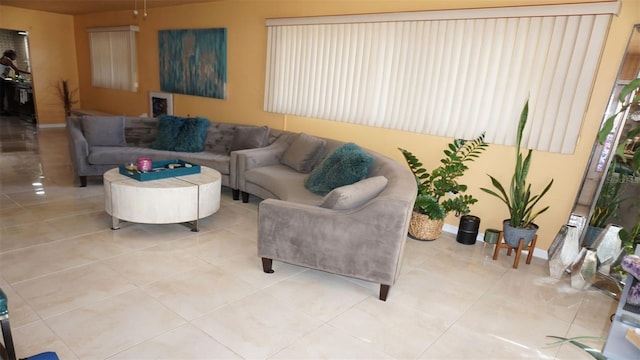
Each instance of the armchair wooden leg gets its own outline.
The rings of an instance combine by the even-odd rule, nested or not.
[[[232,196],[233,200],[239,200],[240,196],[240,190],[238,189],[232,189]]]
[[[80,181],[80,187],[86,187],[87,185],[87,176],[81,176],[79,177]]]
[[[386,301],[390,289],[390,285],[385,285],[381,284],[380,286],[380,290],[379,299],[382,301]]]
[[[245,192],[240,193],[242,194],[242,202],[244,203],[248,203],[249,201],[249,193]]]
[[[272,268],[272,259],[266,258],[262,258],[262,262],[263,270],[265,273],[274,273],[274,271]]]

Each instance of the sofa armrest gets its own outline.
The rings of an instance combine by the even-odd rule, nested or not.
[[[234,189],[244,190],[245,178],[245,172],[249,169],[278,164],[283,154],[289,146],[289,134],[283,134],[271,144],[265,147],[233,151],[230,155],[230,187]]]
[[[80,176],[85,175],[84,171],[87,167],[87,160],[89,153],[89,148],[88,143],[81,129],[80,118],[72,117],[67,118],[67,129],[69,149],[70,156],[72,160],[73,165],[76,176]]]
[[[335,210],[300,204],[274,199],[268,199],[260,202],[259,209],[258,255],[263,258],[276,260],[360,279],[390,286],[394,284],[399,272],[411,214],[412,205],[405,200],[387,196],[380,196],[359,208],[350,210]]]

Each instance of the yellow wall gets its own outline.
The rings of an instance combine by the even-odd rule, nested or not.
[[[134,17],[131,11],[83,15],[74,18],[79,81],[82,98],[82,107],[114,113],[132,115],[148,112],[148,91],[159,91],[157,31],[163,29],[175,29],[224,27],[228,29],[228,99],[222,100],[174,94],[174,114],[179,115],[199,115],[217,121],[257,124],[351,141],[385,154],[399,161],[403,161],[396,147],[403,147],[413,151],[429,167],[437,165],[445,145],[450,139],[417,134],[267,113],[262,110],[266,51],[266,30],[264,23],[266,18],[347,14],[542,4],[557,4],[571,2],[591,2],[572,0],[440,0],[436,1],[398,0],[292,0],[286,1],[264,0],[227,0],[223,1],[165,8],[150,9],[148,18]],[[538,191],[553,177],[556,183],[543,202],[552,206],[537,222],[540,226],[538,247],[546,249],[562,224],[566,223],[574,202],[600,121],[634,24],[640,23],[640,0],[624,0],[620,14],[613,19],[580,140],[574,155],[563,155],[535,152],[529,179]],[[138,51],[140,89],[137,93],[91,88],[88,40],[85,29],[91,27],[124,25],[139,24]],[[481,192],[477,188],[490,186],[488,172],[507,184],[511,174],[514,148],[492,145],[486,153],[472,165],[464,180],[470,191],[481,201],[472,207],[472,213],[482,218],[481,231],[489,227],[500,227],[501,220],[509,216],[505,208],[498,200]],[[457,226],[459,220],[451,215],[447,220],[448,224]],[[32,23],[31,19],[25,19],[23,24]],[[50,44],[38,44],[48,48]],[[37,16],[32,12],[26,16]]]
[[[29,32],[28,36],[34,93],[38,123],[41,126],[64,123],[65,118],[63,106],[57,95],[56,84],[63,79],[69,80],[70,89],[78,89],[78,83],[73,16],[27,10],[0,5],[0,28],[18,30],[25,30]],[[79,99],[79,93],[75,99]]]

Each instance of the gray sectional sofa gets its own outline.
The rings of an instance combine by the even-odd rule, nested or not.
[[[205,143],[203,151],[189,152],[158,150],[150,147],[161,137],[158,133],[158,119],[125,117],[121,126],[104,126],[111,118],[91,118],[100,122],[96,129],[90,129],[94,125],[85,117],[69,117],[67,121],[70,151],[76,173],[82,185],[86,185],[86,176],[102,175],[105,171],[140,157],[150,157],[153,161],[177,158],[216,169],[222,174],[222,185],[232,189],[234,199],[238,200],[240,192],[245,203],[251,195],[261,198],[258,215],[258,255],[262,260],[263,272],[273,273],[273,260],[279,261],[355,278],[380,284],[379,299],[386,300],[390,288],[398,277],[412,211],[417,189],[415,178],[406,166],[373,151],[361,148],[354,144],[268,128],[268,136],[261,138],[265,128],[210,122],[203,139]]]
[[[155,161],[176,159],[180,159],[212,168],[222,173],[222,185],[234,188],[235,174],[230,173],[230,154],[235,141],[241,143],[243,134],[255,127],[224,123],[215,123],[211,122],[207,129],[207,133],[203,151],[197,152],[189,152],[158,150],[151,147],[158,134],[158,118],[141,117],[83,116],[72,116],[67,118],[67,129],[69,141],[69,149],[75,173],[80,182],[80,186],[86,186],[88,176],[102,176],[106,171],[141,157],[148,157]],[[264,144],[256,144],[250,146],[263,146],[273,143],[283,132],[275,129],[268,129],[268,137]],[[108,122],[119,121],[123,118],[122,129],[115,125],[105,126]],[[100,123],[93,130],[88,125],[94,122]],[[91,130],[99,135],[89,136]]]

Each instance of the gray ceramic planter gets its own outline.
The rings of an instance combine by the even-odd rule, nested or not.
[[[504,233],[503,237],[505,241],[508,245],[512,247],[517,248],[519,244],[519,240],[522,238],[524,239],[524,243],[523,247],[527,247],[532,240],[536,233],[538,229],[538,225],[532,223],[528,228],[516,228],[509,225],[509,220],[503,220],[503,229]]]

